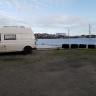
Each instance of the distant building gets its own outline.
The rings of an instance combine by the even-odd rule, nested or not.
[[[46,38],[50,35],[49,34],[45,33],[42,33],[42,38]]]
[[[39,33],[36,33],[35,36],[37,39],[52,39],[61,38],[59,39],[64,38],[65,38],[66,34],[64,33],[59,33],[53,34],[41,33],[43,34]]]
[[[56,33],[56,36],[66,36],[66,33]]]
[[[59,38],[64,38],[66,35],[66,33],[56,33],[56,36]]]

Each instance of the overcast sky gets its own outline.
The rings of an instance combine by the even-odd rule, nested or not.
[[[70,29],[70,35],[79,35],[88,34],[88,25],[91,24],[91,34],[95,34],[96,36],[96,0],[0,0],[0,27],[5,26],[20,26],[31,27],[35,34],[36,33],[47,33],[51,34],[60,33],[68,33],[68,29]]]

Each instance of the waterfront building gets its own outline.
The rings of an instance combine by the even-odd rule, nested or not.
[[[66,35],[66,33],[56,33],[56,36],[59,38],[64,38]]]

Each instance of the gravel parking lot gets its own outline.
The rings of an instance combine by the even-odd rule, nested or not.
[[[80,50],[76,49],[70,50],[63,50],[58,48],[56,49],[39,50],[33,51],[33,53],[28,55],[24,55],[21,53],[14,53],[0,54],[0,96],[96,96],[96,54],[96,50]]]

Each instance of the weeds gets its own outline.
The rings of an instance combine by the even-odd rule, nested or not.
[[[15,57],[8,57],[0,59],[4,62],[13,62],[24,63],[24,65],[28,64],[29,63],[33,63],[42,61],[44,58],[40,57],[36,58],[25,58],[27,59],[23,58],[21,58],[17,57],[19,58]]]
[[[20,96],[23,96],[24,94],[25,93],[20,93]]]
[[[17,58],[13,57],[10,57],[2,59],[3,61],[3,62],[16,61],[24,61],[26,59],[22,58]]]
[[[34,88],[30,88],[30,89],[31,94],[32,96],[35,91],[35,89]]]
[[[56,50],[60,50],[59,46],[58,48],[54,49]]]
[[[75,55],[73,54],[77,55],[75,54],[79,55],[84,54],[84,55],[88,54],[92,55],[96,54],[96,50],[69,50],[63,51],[65,50],[61,50],[57,51],[59,50],[54,50],[54,52],[50,53],[49,54],[49,55],[54,56],[54,55],[63,56],[72,54]]]

